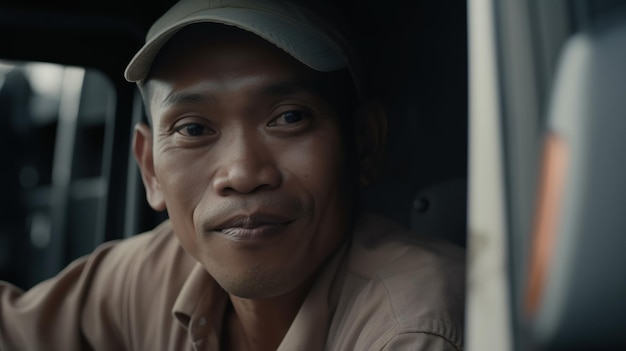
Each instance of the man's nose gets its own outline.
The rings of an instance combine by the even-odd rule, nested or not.
[[[219,157],[218,168],[213,181],[213,185],[216,193],[222,196],[226,196],[233,193],[247,194],[262,189],[270,189],[278,187],[283,179],[270,146],[262,138],[241,133],[240,135],[234,136],[224,144]]]

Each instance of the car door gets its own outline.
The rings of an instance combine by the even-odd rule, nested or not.
[[[626,194],[624,179],[624,98],[625,26],[624,1],[472,1],[468,2],[470,41],[470,129],[469,220],[468,315],[467,320],[468,350],[550,350],[625,349],[626,339],[623,334],[626,289],[624,255],[624,201]]]

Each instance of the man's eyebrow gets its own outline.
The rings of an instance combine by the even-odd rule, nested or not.
[[[182,91],[178,92],[173,92],[166,96],[166,98],[162,101],[161,106],[166,107],[184,104],[196,105],[199,104],[204,104],[211,101],[214,101],[214,97],[210,95],[195,92],[191,91]]]

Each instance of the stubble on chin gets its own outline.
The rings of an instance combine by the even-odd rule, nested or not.
[[[225,274],[224,276],[214,277],[218,283],[224,290],[230,294],[240,298],[253,299],[261,299],[270,298],[285,294],[294,289],[302,283],[298,277],[294,277],[294,273],[287,271],[268,271],[268,268],[261,265],[257,265],[248,268],[238,273]]]

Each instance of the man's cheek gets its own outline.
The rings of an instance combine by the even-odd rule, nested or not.
[[[292,145],[277,152],[280,156],[280,164],[293,170],[302,177],[310,178],[313,177],[323,177],[325,173],[335,173],[340,163],[339,160],[341,152],[338,142],[335,138],[312,138]]]
[[[200,200],[205,192],[205,187],[206,183],[199,181],[196,177],[196,172],[190,168],[185,168],[174,163],[175,164],[165,164],[157,168],[157,173],[159,176],[161,186],[166,201],[166,205],[170,213],[179,212],[187,212],[193,209]]]

